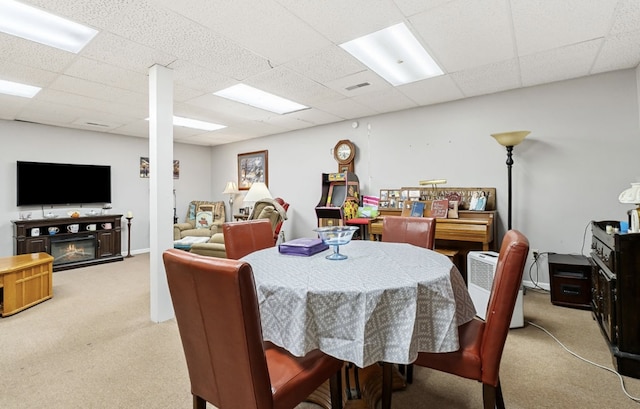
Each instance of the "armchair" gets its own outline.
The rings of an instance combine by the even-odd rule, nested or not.
[[[205,201],[191,201],[188,207],[187,214],[184,222],[174,224],[174,240],[178,240],[188,236],[210,237],[217,233],[222,231],[222,225],[225,221],[226,217],[225,210],[225,203],[222,201],[215,202]],[[210,211],[212,213],[201,213]]]
[[[265,219],[269,219],[274,236],[274,245],[277,241],[278,237],[283,221],[287,219],[287,210],[290,205],[281,198],[271,199],[266,198],[257,201],[254,206],[253,210],[248,219],[248,220]],[[224,242],[224,236],[222,232],[222,227],[219,232],[214,234],[208,242],[204,243],[197,243],[192,246],[190,252],[201,255],[223,258],[227,258]]]

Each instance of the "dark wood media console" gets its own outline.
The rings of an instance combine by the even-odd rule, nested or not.
[[[103,215],[89,216],[24,220],[14,220],[14,255],[43,252],[54,256],[53,271],[57,271],[88,266],[96,264],[124,260],[121,251],[121,221],[122,215]],[[77,232],[69,232],[69,226],[78,225]],[[50,233],[49,228],[57,231]]]

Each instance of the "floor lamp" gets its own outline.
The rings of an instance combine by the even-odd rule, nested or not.
[[[528,134],[530,134],[530,131],[514,131],[510,132],[491,134],[499,144],[506,147],[507,153],[507,159],[506,163],[508,170],[508,226],[507,230],[511,230],[512,224],[512,176],[511,172],[513,163],[512,155],[513,147],[521,143]]]

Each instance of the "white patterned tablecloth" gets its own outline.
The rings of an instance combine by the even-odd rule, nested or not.
[[[325,258],[332,250],[327,250],[310,257],[281,255],[275,247],[255,252],[242,258],[251,264],[254,274],[263,330],[264,339],[282,347],[297,356],[302,356],[314,349],[319,349],[332,356],[353,363],[362,368],[380,361],[391,363],[408,364],[415,360],[418,352],[452,352],[459,348],[457,327],[473,318],[475,310],[462,277],[451,261],[445,256],[433,251],[407,244],[355,240],[340,248],[340,252],[348,256],[347,260],[333,261]]]

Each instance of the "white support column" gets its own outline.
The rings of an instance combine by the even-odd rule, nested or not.
[[[150,319],[155,322],[162,322],[172,318],[174,314],[169,292],[162,256],[163,250],[173,247],[173,112],[173,74],[171,70],[159,65],[153,65],[149,71],[149,114],[150,208],[149,212],[150,220]]]

